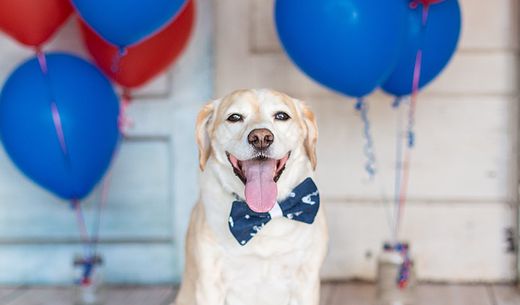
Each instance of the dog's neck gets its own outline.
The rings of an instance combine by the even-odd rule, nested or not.
[[[211,228],[215,231],[221,231],[228,230],[227,223],[232,203],[235,199],[236,195],[243,198],[244,190],[244,186],[238,177],[235,176],[229,165],[218,162],[214,157],[210,157],[204,170],[201,175],[201,192],[200,197],[206,213],[208,222]],[[314,178],[314,172],[310,162],[305,154],[301,152],[296,152],[291,155],[284,172],[277,183],[278,189],[278,201],[285,199],[293,189],[307,177]]]

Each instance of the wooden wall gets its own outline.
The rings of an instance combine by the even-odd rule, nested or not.
[[[473,281],[510,281],[516,277],[515,255],[506,251],[505,230],[514,225],[517,196],[518,62],[518,0],[461,0],[463,15],[463,32],[459,50],[443,75],[421,94],[417,112],[417,145],[413,156],[409,200],[404,221],[403,238],[411,241],[420,278],[430,280]],[[398,113],[390,108],[391,98],[379,92],[369,97],[370,111],[380,173],[375,183],[369,183],[363,170],[362,125],[353,108],[354,101],[332,93],[307,78],[292,64],[281,50],[272,21],[273,0],[216,0],[216,94],[222,95],[236,88],[249,87],[268,87],[284,91],[309,102],[317,114],[320,131],[318,177],[331,228],[331,242],[329,254],[323,273],[325,278],[357,278],[370,279],[374,277],[376,257],[382,241],[389,238],[388,209],[393,187],[396,118]]]
[[[185,233],[190,212],[198,197],[198,159],[194,136],[195,119],[200,107],[212,96],[212,12],[211,3],[203,0],[197,3],[197,20],[194,34],[185,53],[171,70],[137,92],[134,100],[128,110],[128,115],[134,124],[129,129],[113,166],[107,206],[103,213],[99,249],[105,260],[105,266],[102,270],[104,281],[112,283],[171,283],[179,280],[183,264]],[[3,150],[0,148],[0,284],[72,284],[74,277],[72,263],[74,255],[83,253],[74,213],[65,202],[59,200],[31,182],[16,169]],[[9,38],[0,33],[0,85],[15,67],[32,55],[32,51],[15,43]],[[76,21],[73,17],[45,49],[71,52],[88,58],[76,26]],[[99,199],[98,189],[83,203],[88,227],[92,231],[94,208]]]

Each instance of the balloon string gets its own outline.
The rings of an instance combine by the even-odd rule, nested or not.
[[[403,156],[401,123],[399,124],[396,147],[397,147],[396,156],[396,181],[395,185],[396,199],[396,203],[397,207],[395,229],[393,234],[397,238],[398,236],[404,212],[404,208],[407,201],[408,190],[410,177],[410,170],[412,153],[411,152],[416,143],[414,128],[415,126],[415,116],[420,84],[420,80],[423,56],[423,52],[420,46],[416,54],[413,73],[412,90],[408,113],[407,140],[407,146]],[[422,31],[427,25],[429,10],[429,2],[425,3],[420,0],[411,0],[410,7],[415,10],[418,7],[419,3],[423,3],[422,17]],[[445,0],[437,0],[430,3],[435,4]],[[419,43],[422,44],[421,40]]]
[[[413,147],[415,143],[415,135],[414,131],[415,123],[415,115],[419,89],[421,71],[422,59],[422,51],[420,48],[417,52],[413,75],[412,93],[408,118],[409,122],[408,123],[408,146]]]
[[[363,124],[363,133],[365,141],[364,149],[363,149],[366,160],[365,169],[368,174],[370,179],[372,180],[376,173],[376,168],[375,163],[376,163],[374,147],[373,140],[371,132],[371,126],[370,121],[368,117],[368,105],[363,98],[358,98],[355,108],[360,114]]]
[[[62,124],[61,119],[56,103],[54,102],[55,101],[51,102],[51,109],[53,121],[57,135],[60,145],[62,151],[65,156],[68,156],[68,152],[65,140]]]
[[[102,210],[106,207],[108,200],[108,196],[111,182],[112,178],[112,170],[110,170],[104,180],[101,187],[100,195],[100,199],[97,206],[95,219],[92,232],[93,232],[92,245],[92,257],[95,257],[97,254],[97,245],[99,241],[99,237],[100,227],[102,215]]]
[[[49,76],[48,73],[48,66],[45,54],[38,47],[36,54],[40,68],[43,74],[49,90],[51,97],[50,107],[53,123],[55,130],[65,162],[65,164],[69,172],[71,167],[69,151],[66,142],[64,133],[63,124],[59,110],[53,94]],[[90,284],[90,278],[94,268],[94,259],[93,251],[89,251],[89,248],[95,249],[92,246],[92,241],[89,236],[81,206],[80,201],[74,198],[71,202],[71,206],[75,211],[78,228],[80,234],[80,238],[85,250],[84,258],[82,262],[83,264],[83,275],[81,280],[81,284],[86,285]]]
[[[400,233],[399,232],[404,211],[404,207],[406,203],[409,184],[411,157],[411,152],[415,144],[415,134],[414,130],[415,124],[415,116],[419,87],[422,59],[422,50],[420,49],[417,51],[413,77],[412,92],[409,108],[408,117],[407,137],[408,139],[407,147],[402,164],[402,181],[400,182],[400,191],[398,208],[396,222],[396,234]]]
[[[74,198],[71,202],[71,206],[74,210],[76,215],[76,218],[80,235],[81,241],[86,244],[90,244],[90,240],[87,229],[86,224],[82,210],[80,201]]]
[[[395,221],[392,227],[392,239],[395,244],[398,239],[398,235],[397,214],[399,210],[400,194],[401,185],[402,181],[403,151],[403,116],[402,112],[399,107],[403,102],[403,98],[399,97],[396,97],[393,106],[396,112],[397,119],[396,132],[396,141],[395,145],[396,149],[395,158],[396,158],[395,165],[395,174],[394,197],[394,211],[395,215],[394,217]]]
[[[76,220],[77,224],[80,235],[80,239],[84,247],[85,251],[81,264],[83,268],[82,276],[79,283],[85,286],[89,285],[91,282],[91,276],[94,270],[94,264],[96,259],[91,250],[93,246],[93,239],[90,238],[88,232],[84,215],[79,200],[73,199],[71,202],[71,208],[75,210]]]
[[[43,74],[48,87],[51,94],[50,108],[53,122],[59,143],[62,151],[67,163],[69,163],[68,156],[68,151],[63,130],[62,122],[58,107],[55,100],[54,96],[52,92],[52,88],[48,74],[48,67],[46,57],[44,53],[39,48],[36,50],[36,54],[40,68]]]
[[[131,94],[128,89],[124,89],[122,94],[121,97],[121,102],[120,113],[118,119],[118,126],[121,134],[124,136],[126,135],[127,129],[133,126],[133,122],[127,115],[127,111],[130,104],[132,100],[132,98]]]
[[[429,11],[429,7],[430,6],[426,5],[424,7],[423,5],[422,18],[422,25],[425,26],[427,22]]]
[[[36,51],[37,58],[42,72],[45,75],[47,75],[48,71],[48,69],[45,55],[40,48],[37,48]]]

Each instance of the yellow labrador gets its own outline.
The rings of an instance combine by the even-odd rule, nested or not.
[[[319,194],[312,180],[317,161],[316,156],[317,127],[313,113],[300,101],[275,91],[262,89],[236,91],[225,97],[211,102],[202,109],[197,120],[196,135],[200,153],[201,187],[200,200],[193,210],[187,235],[186,250],[186,266],[182,284],[176,301],[178,305],[317,305],[319,300],[319,273],[326,251],[328,236],[323,210],[319,208]]]

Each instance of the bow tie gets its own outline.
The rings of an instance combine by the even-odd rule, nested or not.
[[[245,201],[237,200],[233,202],[229,220],[229,227],[232,234],[241,245],[245,245],[251,239],[273,218],[283,217],[309,224],[312,224],[319,209],[320,201],[319,193],[317,187],[311,178],[306,178],[303,182],[298,185],[289,195],[286,199],[276,204],[270,212],[262,213],[258,213],[251,210]]]

